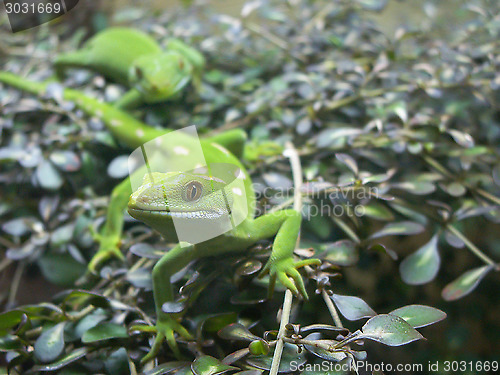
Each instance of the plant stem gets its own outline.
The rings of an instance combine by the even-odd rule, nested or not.
[[[343,328],[343,326],[337,311],[332,301],[325,290],[323,288],[322,293],[322,295],[324,300],[337,327]]]
[[[7,303],[9,306],[13,304],[15,300],[21,279],[23,273],[25,268],[25,262],[20,262],[16,268],[10,287],[8,301],[7,299]]]
[[[487,264],[494,266],[497,270],[499,269],[499,265],[498,265],[490,258],[486,255],[475,245],[466,237],[458,230],[453,226],[451,224],[447,224],[446,227],[447,230],[457,237],[466,245],[468,249]]]
[[[285,328],[289,321],[293,296],[292,292],[288,288],[285,292],[285,296],[283,306],[281,319],[279,331],[276,346],[273,357],[272,364],[270,371],[270,375],[277,375],[278,373],[281,357],[283,350],[284,344],[283,335],[284,337]]]
[[[355,243],[359,244],[361,241],[360,239],[355,233],[348,225],[338,218],[336,217],[332,217],[332,219],[338,227],[339,226]]]
[[[280,363],[284,345],[285,328],[289,321],[293,297],[293,294],[288,288],[285,292],[285,296],[283,306],[280,326],[278,334],[276,347],[274,353],[270,371],[270,375],[277,375],[278,373]],[[291,142],[286,142],[286,149],[284,155],[291,159],[290,160],[292,171],[294,186],[294,209],[300,212],[302,208],[302,196],[301,192],[302,182],[302,171],[299,157],[297,151]],[[297,245],[299,242],[299,238],[297,238]]]

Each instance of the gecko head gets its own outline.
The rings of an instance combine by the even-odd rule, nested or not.
[[[226,182],[220,179],[203,173],[183,172],[156,173],[146,174],[140,187],[131,195],[128,205],[128,211],[131,216],[147,224],[162,233],[171,232],[172,223],[202,222],[212,222],[230,213],[233,199],[230,189],[224,189]]]
[[[131,86],[135,88],[143,94],[146,102],[151,102],[162,101],[172,97],[179,93],[190,81],[192,77],[193,67],[191,63],[182,55],[175,51],[169,51],[152,55],[148,55],[137,58],[132,65],[129,72],[129,82]]]

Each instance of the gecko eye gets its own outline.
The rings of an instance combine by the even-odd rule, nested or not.
[[[203,187],[201,183],[197,181],[191,181],[186,185],[185,190],[185,195],[184,199],[189,202],[192,202],[197,200],[201,197],[203,189]]]

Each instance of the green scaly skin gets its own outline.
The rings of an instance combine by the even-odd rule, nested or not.
[[[238,159],[243,153],[246,137],[245,131],[237,129],[200,141],[207,165],[221,163],[234,166],[242,172],[237,177],[242,180],[245,188],[244,200],[247,213],[242,222],[228,232],[203,242],[183,247],[179,244],[165,254],[155,265],[153,271],[153,288],[157,318],[156,326],[134,326],[132,330],[156,333],[155,341],[149,353],[142,359],[143,363],[156,357],[165,339],[176,356],[181,356],[175,338],[175,333],[190,340],[192,335],[178,322],[179,317],[162,311],[163,304],[175,300],[170,277],[194,259],[243,251],[260,240],[275,237],[271,255],[260,275],[270,274],[269,295],[273,292],[276,279],[295,294],[308,299],[303,280],[297,269],[301,267],[320,263],[318,259],[295,260],[293,254],[301,226],[301,214],[294,210],[282,210],[254,218],[255,199],[250,177]],[[112,256],[121,256],[119,245],[123,224],[123,210],[127,205],[131,216],[151,226],[168,239],[176,239],[172,217],[179,213],[190,214],[194,212],[209,222],[214,219],[205,213],[215,211],[224,205],[219,195],[210,193],[220,188],[214,180],[207,182],[206,176],[195,172],[171,172],[146,175],[142,184],[133,194],[128,179],[121,183],[113,190],[104,229],[98,236],[99,250],[88,266],[93,271],[97,265]],[[133,149],[169,131],[156,129],[146,125],[126,113],[100,101],[88,97],[76,90],[64,89],[64,100],[74,101],[75,105],[89,115],[99,117],[116,138]],[[43,95],[47,84],[32,82],[10,73],[0,72],[0,82],[37,95]],[[180,145],[189,150],[197,145],[198,140],[177,132],[168,141],[175,145]],[[196,199],[192,200],[193,194],[192,184],[196,184]],[[220,180],[221,186],[225,186],[225,181]]]
[[[112,27],[104,30],[87,41],[79,50],[62,54],[55,58],[54,65],[58,76],[62,77],[66,69],[71,68],[88,69],[99,73],[130,88],[128,92],[114,104],[119,108],[130,108],[138,105],[143,102],[150,103],[158,102],[177,97],[180,92],[191,82],[199,89],[201,76],[205,63],[204,58],[199,52],[176,39],[169,40],[164,52],[154,39],[141,31],[129,28],[119,27]]]

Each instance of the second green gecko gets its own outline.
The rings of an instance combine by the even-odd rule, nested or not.
[[[162,101],[176,96],[191,81],[198,87],[205,62],[204,57],[197,51],[177,39],[171,39],[167,42],[166,49],[162,50],[156,41],[148,35],[141,31],[129,28],[119,27],[112,27],[104,30],[87,41],[82,48],[76,51],[64,53],[55,58],[54,63],[58,75],[62,76],[66,69],[73,68],[90,69],[130,88],[128,92],[116,102],[115,106],[122,108],[128,108],[144,102],[149,103]]]
[[[238,159],[243,153],[246,137],[244,130],[236,129],[213,137],[201,140],[201,148],[207,165],[218,164],[230,165],[240,172],[235,177],[242,180],[247,214],[234,228],[205,241],[185,246],[179,244],[166,253],[155,265],[153,271],[153,288],[157,320],[155,326],[137,326],[135,330],[157,333],[154,344],[142,361],[148,361],[156,356],[165,340],[178,357],[179,352],[175,338],[175,333],[189,339],[191,334],[179,323],[178,319],[162,310],[162,305],[175,299],[170,277],[194,259],[243,251],[260,240],[275,237],[271,255],[261,274],[270,273],[270,292],[277,280],[296,294],[300,293],[307,298],[303,280],[296,268],[319,263],[317,259],[295,260],[293,255],[301,224],[301,216],[299,212],[290,209],[278,211],[255,218],[254,203],[255,199],[250,177]],[[173,219],[178,218],[205,220],[205,224],[209,226],[216,222],[221,210],[228,209],[228,202],[236,198],[213,194],[222,189],[229,181],[194,170],[162,173],[146,173],[142,185],[132,194],[129,181],[125,180],[113,190],[104,229],[98,236],[100,247],[90,266],[91,270],[112,255],[119,255],[119,245],[123,223],[123,210],[128,203],[128,212],[135,218],[151,226],[169,240],[177,240]],[[77,90],[64,89],[64,99],[73,101],[75,105],[89,115],[99,117],[114,136],[132,148],[136,148],[168,132],[148,126],[122,111],[85,95]],[[25,91],[40,95],[44,94],[47,84],[32,82],[10,73],[0,72],[0,81]],[[181,147],[179,156],[188,159],[194,157],[194,149],[200,145],[200,141],[196,138],[172,133],[167,146]]]

